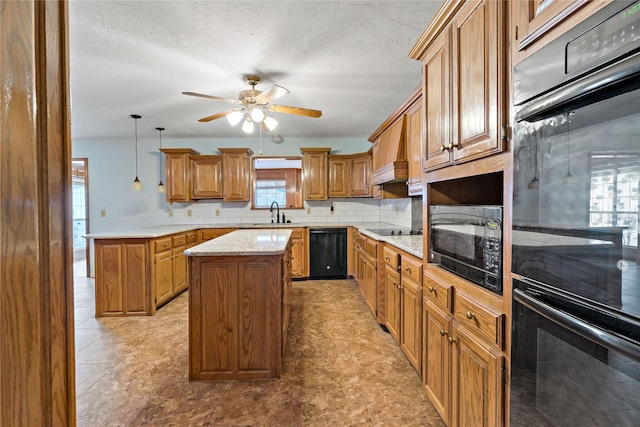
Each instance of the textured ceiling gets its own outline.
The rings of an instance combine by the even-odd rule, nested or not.
[[[190,91],[236,99],[239,91],[251,88],[244,80],[246,74],[259,74],[263,80],[256,88],[262,91],[274,83],[286,87],[291,92],[273,103],[322,110],[323,114],[319,119],[271,113],[280,123],[275,132],[287,137],[329,138],[344,137],[369,137],[420,82],[420,63],[408,58],[408,53],[443,1],[95,1],[71,0],[69,8],[72,110],[72,137],[77,138],[130,138],[134,129],[129,114],[141,114],[137,131],[141,138],[156,136],[156,126],[165,127],[164,138],[246,137],[238,125],[232,128],[224,118],[207,123],[197,122],[199,118],[230,109],[235,105],[221,101],[185,96],[181,92]]]

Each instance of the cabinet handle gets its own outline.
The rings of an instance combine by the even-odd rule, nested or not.
[[[442,146],[441,144],[441,151],[443,151],[443,152],[447,150],[447,146],[443,144]]]
[[[407,272],[411,273],[411,268],[407,266],[406,268],[405,266],[405,271],[409,271]]]
[[[449,335],[447,334],[449,333],[445,331],[441,329],[440,332],[441,336]]]
[[[395,287],[398,287],[398,284],[395,280],[393,283]]]
[[[428,287],[429,292],[435,292],[435,288],[431,286]]]
[[[470,320],[475,318],[475,315],[473,313],[469,312],[467,312],[466,315],[467,319],[471,319]]]
[[[388,261],[390,261],[390,258],[387,256],[385,256],[385,260]]]
[[[448,340],[450,344],[452,344],[456,343],[456,339],[455,339],[451,337],[449,337]]]

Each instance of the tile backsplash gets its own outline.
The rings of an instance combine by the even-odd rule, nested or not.
[[[418,229],[423,228],[423,203],[422,196],[411,197],[411,229]]]
[[[385,222],[404,227],[411,227],[412,221],[412,209],[411,199],[380,200],[365,198],[343,198],[324,201],[306,201],[304,209],[280,209],[280,213],[285,215],[285,219],[298,224],[319,223],[336,223]],[[251,203],[244,203],[204,200],[196,203],[173,205],[174,214],[177,224],[198,224],[269,223],[276,218],[276,213],[268,210],[251,210]]]

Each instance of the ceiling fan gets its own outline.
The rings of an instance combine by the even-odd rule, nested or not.
[[[275,119],[266,115],[265,111],[303,116],[308,117],[317,118],[321,116],[322,112],[317,110],[281,105],[269,104],[274,100],[279,98],[289,93],[289,90],[279,85],[273,85],[262,91],[254,89],[261,80],[260,76],[252,75],[247,75],[244,80],[251,86],[251,89],[240,91],[239,96],[237,100],[192,92],[182,92],[182,94],[192,96],[224,101],[240,105],[239,107],[228,110],[199,119],[200,122],[208,122],[226,116],[230,124],[234,126],[244,118],[245,120],[241,129],[247,133],[251,133],[253,130],[254,123],[260,123],[266,131],[270,131],[274,130],[278,123]]]

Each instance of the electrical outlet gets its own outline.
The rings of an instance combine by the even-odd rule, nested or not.
[[[399,207],[396,206],[395,209],[395,214],[398,215],[399,213]]]
[[[332,206],[330,210],[330,215],[333,215],[334,214],[334,210]]]
[[[187,211],[187,217],[191,217],[192,215],[192,211],[193,210],[189,209]]]
[[[216,209],[215,212],[215,216],[218,217],[222,214],[221,213],[220,209]]]
[[[309,207],[306,208],[306,213],[309,214],[311,214],[311,208]]]
[[[174,213],[172,209],[171,208],[168,212],[168,216],[171,217],[173,217]]]
[[[101,210],[100,211],[100,216],[102,217],[106,217],[106,211],[107,210],[103,209]]]

